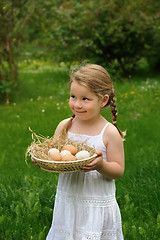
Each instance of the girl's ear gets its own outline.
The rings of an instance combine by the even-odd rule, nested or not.
[[[109,99],[109,95],[107,93],[105,96],[104,94],[104,98],[103,96],[101,107],[107,106],[105,105],[107,104]]]

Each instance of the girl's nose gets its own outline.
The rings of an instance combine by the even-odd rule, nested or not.
[[[81,101],[77,100],[75,103],[75,107],[78,108],[82,108],[82,104]]]

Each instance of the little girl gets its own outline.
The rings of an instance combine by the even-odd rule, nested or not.
[[[53,219],[51,227],[46,240],[86,240],[90,239],[95,240],[123,240],[122,228],[120,211],[115,196],[115,183],[114,179],[118,179],[123,175],[124,169],[124,158],[123,139],[124,133],[121,132],[116,123],[117,115],[117,110],[114,95],[114,89],[108,72],[101,66],[93,64],[87,64],[73,73],[70,79],[70,96],[69,105],[73,113],[72,118],[63,120],[58,126],[55,132],[55,137],[64,136],[65,133],[69,139],[81,142],[87,141],[87,145],[97,148],[97,157],[93,161],[82,168],[81,171],[73,173],[61,173],[59,177],[53,215]],[[109,123],[100,113],[100,109],[110,105],[111,108],[113,124]]]

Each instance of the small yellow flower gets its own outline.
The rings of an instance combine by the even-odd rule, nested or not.
[[[121,95],[122,99],[123,97],[126,98],[128,97],[128,93],[122,93]]]
[[[124,96],[126,99],[128,97],[128,93],[125,93]]]
[[[135,91],[130,91],[130,94],[133,95],[135,94]]]

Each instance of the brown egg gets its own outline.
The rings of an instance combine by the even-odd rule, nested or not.
[[[62,150],[66,150],[70,151],[72,155],[75,155],[77,152],[77,148],[71,144],[67,144],[69,145],[65,145]]]
[[[76,157],[71,154],[67,154],[62,156],[62,161],[75,161],[76,159]]]
[[[61,154],[60,154],[58,149],[53,148],[49,150],[48,153],[48,154],[52,160],[57,161],[61,161],[62,159],[62,158]]]

